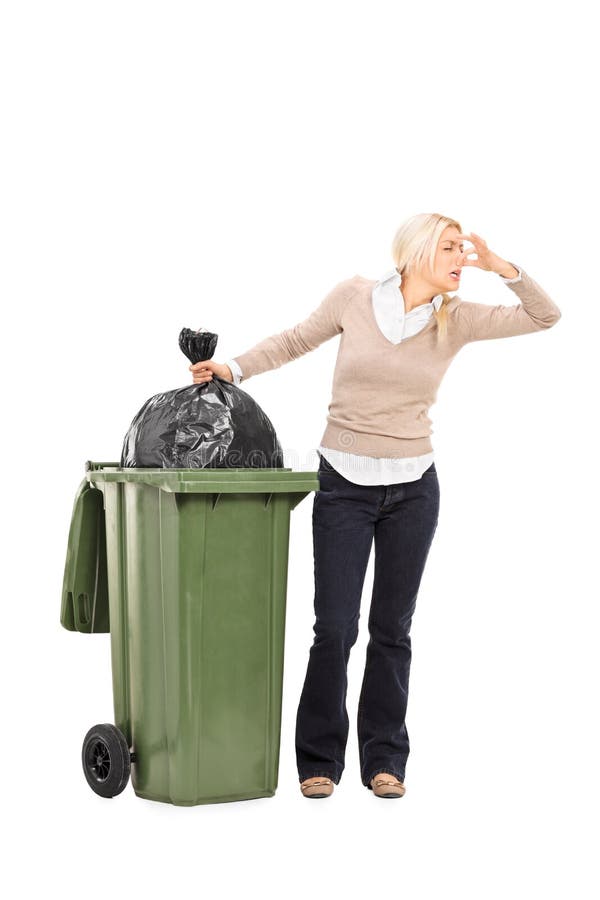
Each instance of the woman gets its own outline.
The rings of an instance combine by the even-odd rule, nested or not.
[[[358,275],[338,283],[311,315],[294,327],[270,337],[223,365],[207,359],[190,366],[196,384],[211,380],[214,374],[235,383],[293,360],[341,333],[326,427],[320,443],[319,491],[315,493],[313,511],[315,633],[296,719],[296,755],[302,795],[314,798],[330,797],[342,774],[349,726],[346,705],[349,651],[357,639],[362,588],[373,541],[375,546],[375,572],[368,624],[370,636],[359,703],[357,725],[362,783],[380,798],[402,797],[409,742],[405,720],[411,657],[410,627],[422,574],[438,521],[440,491],[433,455],[429,410],[445,371],[462,346],[472,341],[513,336],[550,328],[562,313],[543,289],[523,270],[495,254],[478,234],[463,234],[458,221],[438,214],[419,214],[403,223],[391,244],[395,268],[377,282]],[[463,268],[470,265],[499,275],[521,301],[521,305],[485,305],[447,296],[458,288]],[[475,245],[465,250],[464,239]]]

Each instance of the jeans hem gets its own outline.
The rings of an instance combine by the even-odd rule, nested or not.
[[[339,784],[339,777],[329,772],[319,771],[301,775],[299,773],[299,782],[301,783],[309,778],[318,777],[326,777],[333,781],[335,784]]]

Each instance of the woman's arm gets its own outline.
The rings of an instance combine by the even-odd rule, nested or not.
[[[520,305],[514,306],[498,305],[494,306],[466,301],[461,301],[459,308],[465,329],[466,342],[520,335],[549,328],[561,318],[560,309],[543,289],[522,268],[510,263],[522,273],[520,279],[504,281],[506,285],[514,292],[521,301]]]
[[[243,374],[243,380],[269,370],[277,368],[302,356],[342,331],[341,319],[346,305],[358,289],[357,275],[339,283],[329,292],[318,307],[304,320],[290,328],[266,338],[244,353],[231,359]],[[235,367],[230,366],[235,381],[236,375]]]
[[[228,365],[232,375],[233,383],[238,387],[243,377],[243,373],[240,367],[234,358],[226,359],[224,364]]]

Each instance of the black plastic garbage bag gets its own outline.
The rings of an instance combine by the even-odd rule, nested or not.
[[[122,467],[183,468],[282,468],[284,464],[282,450],[271,422],[251,396],[239,387],[213,374],[211,381],[184,387],[155,395],[148,400],[134,418],[124,439],[121,460]],[[184,327],[179,336],[179,346],[192,363],[212,358],[218,341],[218,335],[201,329],[196,332]]]

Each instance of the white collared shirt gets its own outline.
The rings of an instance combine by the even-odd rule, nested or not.
[[[438,311],[443,301],[443,294],[436,295],[430,302],[419,305],[406,313],[405,308],[405,301],[400,288],[401,278],[395,267],[383,276],[374,286],[372,294],[372,301],[375,317],[380,329],[390,342],[395,344],[419,331],[427,322],[435,310]]]
[[[373,309],[378,326],[387,339],[395,344],[417,333],[426,325],[433,313],[439,309],[443,301],[443,294],[438,294],[431,301],[415,307],[407,313],[405,309],[405,301],[400,289],[401,277],[396,268],[385,273],[375,285],[372,292]],[[341,475],[353,483],[363,485],[386,485],[417,480],[434,460],[434,452],[409,458],[381,458],[355,454],[319,446],[318,453],[324,456]],[[234,380],[234,384],[239,385],[243,374],[235,359],[227,359],[226,364],[230,367]],[[500,276],[507,284],[521,280],[521,269],[518,274],[514,279]]]

